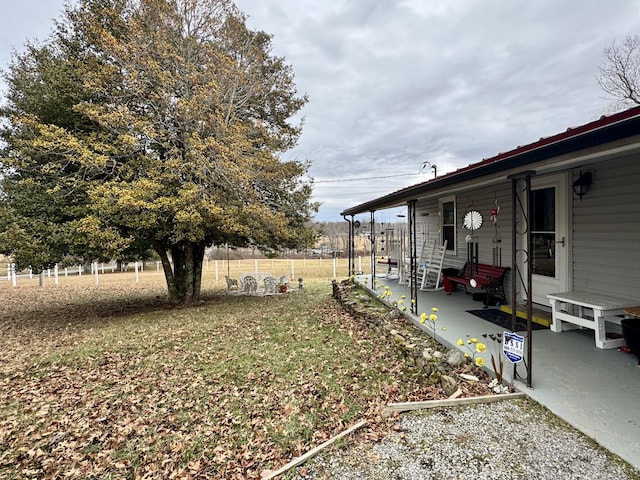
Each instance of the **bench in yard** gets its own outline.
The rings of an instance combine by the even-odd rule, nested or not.
[[[555,293],[547,295],[552,307],[552,323],[550,329],[554,332],[560,332],[575,329],[582,327],[591,329],[595,331],[595,344],[597,348],[604,349],[618,348],[625,344],[624,338],[616,334],[617,338],[607,338],[607,323],[619,324],[625,316],[624,309],[637,305],[639,300],[632,300],[606,295],[574,291],[572,292]]]
[[[457,284],[463,284],[468,294],[467,285],[475,288],[479,288],[485,291],[485,307],[487,306],[491,295],[500,297],[505,301],[506,297],[504,289],[504,278],[509,267],[496,266],[485,264],[466,262],[462,270],[455,276],[445,275],[444,279],[445,291],[449,294],[456,290]]]

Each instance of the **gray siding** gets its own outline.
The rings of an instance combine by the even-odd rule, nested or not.
[[[627,158],[622,160],[597,164],[589,168],[593,173],[593,183],[588,193],[581,200],[573,194],[572,233],[573,289],[615,295],[640,300],[640,158]],[[579,174],[574,171],[574,179]]]
[[[447,252],[443,266],[461,268],[467,260],[467,245],[465,238],[470,232],[462,227],[463,216],[467,211],[473,209],[479,211],[483,217],[483,226],[475,232],[479,243],[479,263],[493,264],[493,239],[496,234],[496,226],[491,220],[491,211],[494,207],[496,199],[500,207],[497,226],[499,235],[502,239],[502,266],[511,266],[511,244],[512,240],[511,227],[511,182],[506,182],[500,185],[482,188],[477,190],[456,195],[456,247],[455,254]],[[440,242],[440,218],[438,212],[439,206],[438,199],[421,203],[417,207],[417,227],[418,241],[420,246],[423,238],[427,238],[427,246],[435,241]],[[510,273],[505,278],[505,291],[509,297],[511,291]],[[422,235],[427,225],[428,236]],[[429,212],[428,216],[420,215]]]
[[[592,172],[593,184],[582,200],[572,193],[568,219],[571,244],[569,273],[571,289],[620,296],[640,301],[640,157],[626,157],[599,163],[583,168]],[[465,212],[471,209],[479,210],[484,218],[483,226],[476,233],[479,239],[479,258],[482,263],[492,264],[492,240],[495,234],[495,228],[489,217],[496,197],[501,209],[498,219],[499,233],[502,238],[502,266],[511,266],[511,185],[509,181],[499,185],[456,194],[457,217],[456,254],[447,253],[444,266],[461,266],[467,259],[466,236],[469,232],[462,227],[462,220]],[[428,242],[440,241],[438,199],[418,204],[418,231],[419,241],[426,238]],[[504,285],[508,294],[511,290],[511,275],[509,274]],[[578,178],[578,170],[572,172],[572,179]],[[428,236],[423,235],[428,224]],[[420,216],[428,211],[429,216]]]
[[[479,263],[492,264],[493,258],[493,240],[497,232],[502,239],[502,266],[509,266],[511,262],[511,186],[509,182],[499,186],[483,188],[472,192],[462,194],[457,196],[458,225],[457,232],[457,257],[464,262],[467,258],[467,249],[466,236],[472,232],[463,228],[462,223],[464,215],[468,210],[477,210],[483,215],[483,226],[474,233],[478,238]],[[495,205],[496,199],[500,208],[497,225],[492,222],[490,214]]]

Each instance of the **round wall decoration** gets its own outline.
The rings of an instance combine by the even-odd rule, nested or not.
[[[471,210],[466,213],[463,218],[463,224],[464,228],[471,230],[476,230],[480,228],[482,224],[483,220],[481,213],[475,210]]]

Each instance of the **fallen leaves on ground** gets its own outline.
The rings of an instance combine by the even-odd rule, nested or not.
[[[172,308],[164,303],[163,287],[98,286],[3,289],[5,303],[13,306],[0,315],[0,479],[29,478],[192,478],[257,479],[264,469],[276,469],[364,418],[371,423],[360,435],[382,439],[392,423],[379,415],[388,402],[443,398],[442,390],[425,382],[419,372],[407,368],[402,356],[389,341],[346,313],[330,297],[330,283],[308,284],[305,291],[274,297],[225,296],[221,291],[205,295],[204,302],[189,308]]]

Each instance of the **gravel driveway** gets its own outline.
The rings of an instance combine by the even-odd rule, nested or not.
[[[543,407],[528,399],[514,399],[485,404],[431,409],[402,414],[398,418],[399,428],[379,443],[355,442],[353,437],[345,439],[342,448],[329,449],[298,468],[294,478],[298,480],[325,479],[358,480],[374,479],[397,480],[438,479],[522,479],[533,480],[583,479],[587,480],[604,479],[618,480],[640,479],[640,472],[556,417]]]

